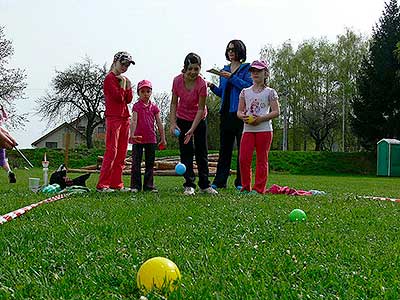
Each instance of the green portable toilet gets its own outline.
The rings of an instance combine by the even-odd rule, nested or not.
[[[377,176],[400,176],[400,141],[395,139],[381,139],[377,144]]]

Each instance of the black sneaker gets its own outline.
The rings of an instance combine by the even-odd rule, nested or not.
[[[16,183],[16,178],[15,174],[11,171],[9,171],[8,174],[9,179],[9,183]]]

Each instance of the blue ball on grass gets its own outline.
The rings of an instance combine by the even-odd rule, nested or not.
[[[179,175],[183,175],[186,171],[186,166],[184,164],[180,163],[178,163],[175,167],[175,172]]]

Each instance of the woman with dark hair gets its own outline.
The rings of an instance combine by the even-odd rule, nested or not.
[[[193,154],[195,155],[198,171],[200,193],[217,194],[219,193],[210,186],[208,163],[207,122],[206,124],[207,108],[206,109],[207,83],[200,75],[201,65],[201,60],[200,56],[194,53],[189,53],[185,58],[182,73],[174,78],[172,89],[172,96],[170,108],[170,130],[173,136],[176,130],[180,131],[179,139],[179,146],[181,163],[186,166],[186,171],[184,174],[185,181],[184,185],[184,195],[195,195],[195,175],[193,169]]]
[[[238,148],[238,158],[239,158],[240,144],[243,128],[243,121],[237,117],[237,112],[239,100],[239,95],[242,89],[252,85],[252,81],[249,69],[251,64],[245,63],[246,57],[246,45],[240,40],[233,40],[228,43],[225,53],[225,57],[230,63],[223,68],[220,73],[219,87],[210,82],[207,83],[213,93],[221,98],[220,115],[220,143],[219,156],[216,175],[213,182],[212,187],[216,189],[221,188],[226,188],[230,170],[233,149],[235,142]],[[236,178],[234,183],[237,188],[241,188],[241,179],[239,163],[239,159],[237,161],[237,171]]]

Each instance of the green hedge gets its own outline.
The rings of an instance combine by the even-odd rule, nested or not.
[[[283,172],[288,172],[291,174],[319,174],[323,175],[328,174],[353,174],[372,175],[376,174],[376,157],[374,153],[362,152],[345,153],[337,152],[285,151],[271,151],[269,158],[269,166],[271,170]]]
[[[350,153],[328,152],[280,151],[271,151],[269,155],[269,166],[271,171],[284,172],[291,174],[313,174],[317,175],[336,174],[353,174],[372,175],[376,174],[376,154],[364,152]],[[24,149],[22,151],[35,167],[40,167],[45,151],[50,162],[50,169],[55,169],[64,161],[65,151],[58,149]],[[103,155],[105,149],[92,149],[80,148],[69,151],[69,157],[68,166],[71,168],[78,168],[84,166],[96,164],[98,156]],[[9,162],[12,167],[22,167],[27,166],[15,150],[8,151]],[[178,150],[166,150],[162,151],[157,151],[156,156],[160,157],[165,156],[172,156],[179,155]],[[236,162],[236,153],[234,153],[232,164],[232,168],[235,168]],[[209,151],[214,153],[217,151]]]

